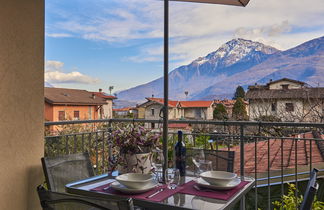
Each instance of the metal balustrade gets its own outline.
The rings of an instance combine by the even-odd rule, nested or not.
[[[184,133],[184,137],[187,147],[198,147],[206,149],[225,150],[231,150],[235,151],[234,171],[241,175],[256,177],[256,186],[254,189],[254,203],[252,208],[256,209],[261,206],[272,209],[271,198],[272,198],[271,189],[275,186],[280,186],[280,195],[275,195],[280,198],[285,192],[285,183],[290,182],[294,182],[297,188],[300,181],[308,177],[313,167],[317,167],[320,171],[319,175],[324,174],[324,123],[268,122],[236,121],[216,121],[184,120],[178,121],[170,120],[169,123],[182,123],[190,124],[194,132],[189,131]],[[63,126],[56,135],[47,135],[45,138],[45,155],[50,156],[88,151],[92,157],[92,161],[98,174],[107,172],[110,168],[108,159],[112,154],[112,143],[110,133],[110,129],[117,123],[136,123],[147,124],[156,123],[160,125],[158,129],[153,129],[152,132],[161,132],[162,120],[120,119],[104,119],[102,120],[68,121],[52,122],[45,122],[46,127],[54,126],[58,127]],[[68,130],[63,127],[68,126],[79,125],[81,129],[84,124],[90,125],[93,131],[70,133],[66,133]],[[177,134],[176,130],[170,130],[168,138],[169,147],[173,146],[177,139]],[[261,189],[267,188],[267,195],[266,204],[259,202],[259,191]],[[297,190],[295,196],[299,196]],[[169,155],[171,159],[174,156]]]

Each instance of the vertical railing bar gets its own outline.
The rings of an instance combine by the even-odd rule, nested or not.
[[[245,180],[244,179],[244,173],[245,175],[244,170],[244,126],[242,125],[240,125],[240,167],[241,179]],[[241,210],[245,209],[245,196],[243,196],[240,202],[240,208]]]
[[[177,142],[176,137],[179,136],[174,133],[172,136],[172,140],[173,144],[171,145],[175,146],[176,142]],[[175,158],[176,154],[175,153],[175,149],[172,149],[173,153],[172,151],[172,163],[176,164],[175,163],[176,159]],[[183,140],[186,146],[185,138],[186,140],[185,136],[187,135],[184,135],[183,138]],[[174,166],[175,168],[175,165]]]
[[[102,173],[105,173],[105,132],[103,129],[102,134]]]
[[[285,139],[281,138],[281,198],[284,194],[284,181],[283,166],[284,162],[283,159],[284,155],[283,157],[284,153],[284,140]],[[282,208],[283,206],[283,201],[282,203]]]
[[[216,157],[220,157],[218,155],[219,148],[218,141],[218,137],[215,138],[216,142],[216,149],[215,147],[216,151]],[[216,169],[218,169],[219,165],[219,158],[216,158]]]
[[[298,195],[298,189],[297,191],[298,187],[298,179],[297,181],[298,177],[297,172],[298,172],[297,167],[298,166],[297,161],[297,145],[298,141],[297,138],[294,139],[295,143],[295,181],[296,185],[295,196],[295,202],[296,206],[298,205],[297,201]]]
[[[98,161],[98,133],[96,130],[95,134],[96,132],[95,139],[95,148],[96,162],[96,173],[98,173],[98,166],[99,168]]]
[[[111,164],[113,160],[112,153],[112,139],[110,127],[109,125],[107,136],[108,153],[108,162],[107,167],[108,173],[112,173],[114,171],[112,170],[110,172],[110,169],[113,169],[113,168],[114,167],[109,165]]]
[[[69,149],[68,142],[69,138],[67,134],[66,136],[66,146],[65,144],[66,147],[65,148],[67,156],[69,153]]]
[[[74,144],[73,153],[76,154],[77,152],[77,137],[75,133],[74,136]]]
[[[309,141],[310,139],[310,174],[311,176],[312,166],[312,140],[310,137]],[[313,137],[314,139],[314,136]]]
[[[255,152],[254,150],[255,154],[255,209],[257,210],[258,208],[258,196],[257,181],[257,150],[258,138],[255,138]],[[258,136],[261,136],[261,126],[259,123],[258,130]]]
[[[91,152],[91,143],[92,133],[89,133],[88,138],[88,150],[90,156],[91,154],[90,155]]]
[[[84,133],[82,133],[81,139],[81,143],[82,145],[81,144],[82,152],[83,154],[84,152]]]
[[[268,149],[267,153],[268,157],[267,159],[268,163],[266,164],[268,164],[267,168],[268,180],[267,178],[268,188],[267,186],[268,192],[268,200],[267,202],[268,206],[268,210],[272,209],[271,208],[271,193],[270,189],[271,191],[270,180],[270,138],[268,138],[268,145],[267,143]]]
[[[111,171],[108,170],[113,169],[110,165],[111,164],[113,160],[112,153],[112,138],[111,134],[112,130],[112,124],[110,120],[107,125],[107,138],[108,154],[108,160],[107,169],[108,173],[113,172],[113,170]]]

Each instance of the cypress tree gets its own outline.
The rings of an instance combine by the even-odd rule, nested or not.
[[[245,92],[243,88],[244,87],[238,86],[236,89],[233,99],[234,100],[238,100],[236,99],[240,98],[244,99],[245,97]]]
[[[228,118],[228,114],[224,105],[222,104],[217,104],[213,112],[213,118],[219,120],[227,120]]]
[[[238,98],[234,104],[232,111],[233,118],[236,120],[247,120],[248,118],[245,104],[242,98]]]

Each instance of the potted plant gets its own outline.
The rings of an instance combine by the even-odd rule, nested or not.
[[[117,126],[113,129],[111,133],[112,139],[112,146],[115,153],[115,166],[117,166],[120,173],[134,172],[139,173],[150,173],[152,168],[152,155],[151,151],[159,145],[160,134],[151,132],[153,131],[147,129],[140,125],[128,124],[121,126]]]

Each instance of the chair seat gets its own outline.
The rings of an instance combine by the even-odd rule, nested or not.
[[[55,192],[46,189],[41,185],[37,187],[37,190],[42,208],[45,210],[134,210],[132,198],[122,198],[114,196],[104,197],[106,198],[100,197],[91,197],[75,195],[65,193]]]

